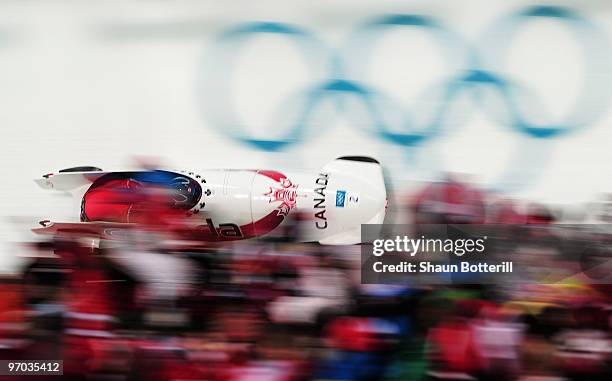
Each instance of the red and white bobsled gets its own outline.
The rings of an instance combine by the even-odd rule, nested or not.
[[[317,241],[323,244],[355,244],[361,242],[360,224],[382,224],[385,217],[387,198],[381,166],[376,160],[366,157],[347,156],[336,159],[315,173],[283,173],[272,170],[222,170],[178,171],[165,170],[121,171],[106,172],[94,167],[76,167],[45,175],[36,181],[41,188],[72,192],[77,199],[80,212],[75,221],[60,223],[41,221],[42,228],[33,229],[38,234],[54,234],[60,231],[80,232],[110,239],[115,231],[142,224],[153,224],[165,221],[180,221],[179,228],[193,239],[207,242],[245,239],[267,235],[282,225],[290,214],[298,213],[302,222],[300,228],[300,241]]]

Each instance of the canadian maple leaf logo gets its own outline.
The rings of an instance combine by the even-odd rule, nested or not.
[[[278,202],[282,202],[277,208],[278,215],[287,216],[290,211],[297,206],[297,200],[298,196],[297,191],[298,185],[293,183],[287,178],[281,178],[279,181],[279,187],[270,187],[269,191],[263,194],[269,197],[269,203]]]

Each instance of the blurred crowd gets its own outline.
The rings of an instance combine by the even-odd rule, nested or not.
[[[292,227],[264,240],[213,245],[172,245],[149,234],[132,235],[120,243],[91,245],[91,240],[70,236],[27,244],[23,249],[29,258],[19,276],[3,278],[0,290],[0,359],[63,359],[65,379],[84,380],[137,380],[278,381],[323,380],[362,381],[385,380],[612,380],[612,343],[610,339],[612,297],[610,285],[573,282],[512,285],[367,285],[360,282],[360,246],[327,246],[296,242],[301,219],[296,218]],[[507,198],[487,194],[450,178],[447,182],[428,184],[417,194],[402,199],[389,209],[390,222],[419,223],[493,223],[550,225],[563,221],[543,205],[521,205]],[[604,206],[602,213],[591,222],[609,222]]]

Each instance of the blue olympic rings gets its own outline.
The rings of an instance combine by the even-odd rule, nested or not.
[[[512,129],[528,139],[554,138],[593,124],[606,110],[612,94],[609,84],[610,70],[612,63],[610,44],[605,33],[571,9],[553,6],[535,6],[509,14],[494,22],[477,42],[477,49],[431,17],[409,14],[397,14],[378,17],[358,26],[338,49],[333,49],[309,31],[300,27],[276,22],[259,22],[242,24],[223,33],[213,42],[205,57],[203,75],[199,82],[199,92],[205,117],[212,126],[234,140],[264,151],[281,151],[306,139],[308,134],[327,124],[313,121],[321,105],[331,99],[337,113],[352,107],[346,115],[358,115],[360,119],[355,123],[381,139],[401,147],[416,147],[440,135],[453,117],[451,110],[461,95],[466,93],[497,123]],[[529,96],[532,91],[503,74],[501,62],[521,27],[536,17],[560,22],[572,32],[585,57],[585,81],[578,100],[562,120],[552,123],[534,123],[525,114],[524,109],[537,107],[541,102]],[[298,107],[290,108],[284,103],[278,107],[294,111],[286,123],[270,123],[270,127],[281,125],[272,138],[258,138],[250,135],[247,126],[235,109],[229,85],[240,54],[248,43],[259,36],[270,34],[284,38],[297,48],[315,79],[306,87],[295,93],[291,100]],[[374,84],[368,82],[370,53],[387,32],[400,28],[411,28],[424,32],[432,39],[450,70],[450,75],[428,90],[435,89],[437,98],[425,121],[416,124],[415,111],[422,112],[420,108],[411,112]],[[496,109],[485,104],[484,90],[492,91],[501,101]],[[527,160],[524,151],[533,144],[518,143],[518,150],[511,160],[515,162]],[[513,171],[511,164],[501,176],[503,184]],[[398,115],[392,122],[389,115]],[[539,159],[544,159],[545,153],[541,153]]]
[[[537,138],[550,138],[592,124],[609,103],[611,93],[598,74],[603,73],[611,66],[609,43],[604,33],[589,23],[574,11],[564,8],[548,6],[537,6],[511,14],[494,23],[495,33],[485,33],[482,51],[471,51],[465,42],[431,18],[419,15],[392,15],[380,17],[357,28],[339,54],[332,53],[331,49],[305,29],[281,23],[252,23],[241,25],[222,34],[214,44],[207,55],[205,75],[201,85],[207,119],[231,137],[266,151],[280,150],[300,140],[304,135],[310,114],[324,98],[351,95],[359,99],[372,120],[376,135],[397,145],[414,146],[436,136],[442,129],[446,112],[456,97],[464,91],[484,87],[494,89],[502,99],[510,120],[505,120],[497,113],[493,113],[494,119],[526,135]],[[523,96],[521,87],[498,72],[499,61],[521,25],[536,16],[563,21],[576,35],[585,55],[587,75],[582,94],[569,115],[562,122],[547,124],[532,123],[521,114]],[[283,136],[275,139],[253,139],[241,128],[244,124],[233,110],[228,83],[239,52],[248,41],[260,34],[274,34],[283,36],[296,45],[316,75],[326,79],[302,93],[307,99]],[[396,132],[390,129],[373,99],[384,95],[377,89],[362,83],[368,61],[368,52],[386,30],[400,27],[415,27],[430,33],[441,49],[446,62],[462,62],[454,69],[458,73],[444,84],[441,98],[433,118],[418,130],[410,124],[408,115],[404,118],[405,132]]]
[[[329,86],[308,90],[308,101],[288,132],[280,138],[274,139],[259,139],[251,137],[240,127],[244,124],[239,118],[233,107],[231,95],[229,91],[228,80],[237,58],[237,54],[250,39],[259,34],[273,34],[286,37],[290,41],[295,43],[308,65],[322,77],[326,73],[329,60],[326,55],[327,48],[310,33],[303,29],[294,26],[278,23],[267,23],[262,22],[245,24],[221,34],[218,40],[212,47],[207,57],[212,57],[216,59],[205,61],[204,76],[202,83],[202,90],[205,115],[212,123],[234,139],[266,151],[275,151],[283,149],[295,142],[301,140],[310,111],[320,96],[319,92],[324,92]]]
[[[512,117],[509,124],[521,132],[537,138],[544,138],[553,137],[592,124],[602,113],[609,103],[611,94],[608,86],[601,81],[601,76],[611,67],[610,44],[604,33],[589,23],[574,11],[565,8],[544,6],[530,8],[511,15],[494,24],[495,33],[489,31],[483,35],[488,36],[482,45],[489,50],[479,58],[484,71],[489,78],[484,83],[495,87],[503,96]],[[518,85],[500,75],[494,74],[498,72],[497,68],[501,66],[499,62],[521,25],[533,18],[539,17],[563,21],[574,33],[584,54],[586,78],[579,100],[574,106],[564,122],[545,124],[538,124],[530,122],[519,112],[521,100],[528,98],[518,96],[520,89]],[[489,62],[483,62],[485,58],[489,58]]]

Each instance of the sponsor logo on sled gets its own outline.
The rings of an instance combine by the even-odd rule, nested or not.
[[[346,191],[338,190],[336,193],[336,207],[342,207],[342,209],[345,205],[346,193]]]

